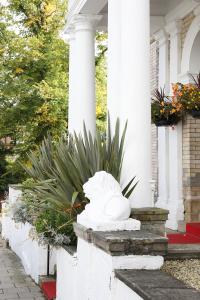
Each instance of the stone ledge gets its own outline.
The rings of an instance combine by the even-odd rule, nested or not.
[[[74,256],[76,254],[77,250],[77,246],[65,245],[63,245],[62,247],[66,252],[67,250],[68,254],[71,254],[69,255]]]
[[[141,297],[145,300],[166,300],[170,299],[177,300],[186,300],[190,299],[195,300],[200,300],[200,292],[196,291],[195,289],[189,288],[182,282],[168,274],[163,272],[159,270],[115,270],[115,276],[124,283]]]
[[[97,247],[101,249],[107,253],[113,256],[134,255],[167,255],[167,245],[168,239],[164,237],[145,231],[139,230],[141,231],[119,231],[109,232],[93,231],[79,224],[75,223],[74,228],[75,232],[79,238],[83,239],[90,243],[92,243]]]
[[[92,233],[92,229],[87,228],[77,223],[73,223],[73,225],[74,231],[77,236],[78,237],[88,242],[89,243],[91,243],[92,239],[91,235]]]

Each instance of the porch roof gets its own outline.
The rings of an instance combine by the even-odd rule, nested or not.
[[[200,0],[167,0],[169,1],[163,0],[150,0],[151,30],[151,35],[157,31],[162,28],[168,23],[174,20],[181,19],[183,18],[199,4]],[[90,14],[98,15],[96,14],[102,15],[102,18],[98,25],[98,30],[107,30],[107,22],[108,4],[108,0],[100,0],[96,1],[92,0],[69,0],[69,11],[68,15],[67,28],[71,22],[71,18],[76,14]]]

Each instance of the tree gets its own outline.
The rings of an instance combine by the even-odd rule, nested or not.
[[[49,132],[56,138],[66,129],[67,99],[67,88],[68,48],[59,35],[60,31],[64,24],[65,6],[61,0],[50,0],[46,1],[40,0],[29,1],[21,0],[11,0],[8,6],[2,8],[1,22],[1,26],[4,30],[2,39],[7,41],[2,45],[0,53],[3,66],[0,71],[0,116],[1,120],[0,129],[0,135],[5,136],[10,135],[17,144],[15,148],[18,155],[22,157],[27,150],[32,149],[43,140],[44,136]]]
[[[105,55],[107,50],[107,34],[100,32],[96,34],[96,43],[97,47],[96,60],[95,62],[96,66],[96,102],[97,100],[96,107],[97,126],[103,133],[106,129],[106,119],[107,105],[106,101],[107,97],[107,87],[106,83],[107,79],[107,72],[106,59]]]

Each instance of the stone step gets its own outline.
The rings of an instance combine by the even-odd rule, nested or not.
[[[144,300],[171,300],[169,299],[177,300],[186,300],[190,299],[195,300],[200,300],[200,292],[196,291],[195,289],[189,288],[182,282],[168,274],[162,271],[158,270],[115,270],[115,276],[126,285],[136,293]]]
[[[200,238],[200,224],[199,222],[197,223],[187,223],[186,226],[186,231],[189,235],[190,234],[194,235]]]
[[[200,244],[169,244],[168,247],[168,252],[165,258],[167,260],[187,259],[200,259]]]

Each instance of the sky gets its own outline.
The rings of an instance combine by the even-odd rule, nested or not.
[[[8,1],[6,0],[0,0],[0,4],[3,5],[7,5],[8,3]]]

